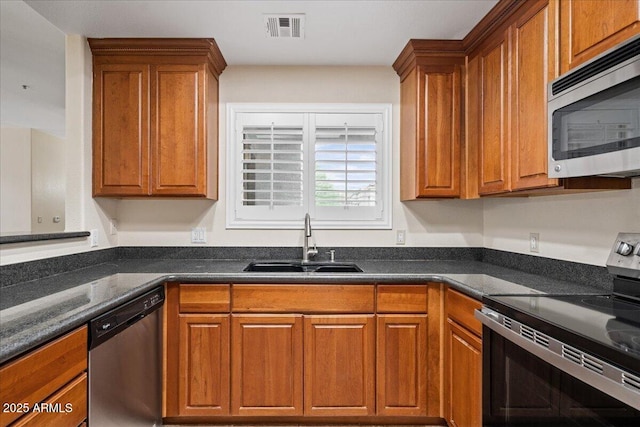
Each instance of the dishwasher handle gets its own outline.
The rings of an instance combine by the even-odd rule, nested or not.
[[[153,312],[159,309],[164,303],[164,287],[159,287],[144,294],[93,319],[89,323],[89,350],[93,349],[134,324],[143,319]]]
[[[145,318],[148,315],[145,313],[141,313],[128,320],[126,323],[127,326],[130,326],[139,321]]]

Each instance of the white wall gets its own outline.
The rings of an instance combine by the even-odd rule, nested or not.
[[[391,67],[289,67],[229,66],[220,77],[220,137],[219,202],[180,200],[124,200],[119,203],[117,214],[118,224],[118,244],[122,246],[135,245],[190,245],[190,227],[206,227],[209,246],[300,246],[302,242],[302,230],[225,230],[226,176],[226,103],[259,103],[264,102],[293,103],[391,103],[393,107],[393,230],[378,230],[356,231],[316,230],[314,236],[319,246],[395,246],[395,230],[407,230],[406,246],[478,246],[482,244],[482,201],[439,201],[402,204],[399,199],[399,78]]]
[[[4,233],[30,233],[64,231],[65,177],[66,173],[65,162],[66,150],[64,140],[36,129],[2,127],[0,141],[1,176],[0,181],[0,230]],[[54,215],[61,218],[57,224],[53,220]]]
[[[31,156],[31,233],[50,232],[61,232],[65,230],[65,211],[66,151],[65,140],[32,128],[31,135],[32,156]],[[53,218],[59,218],[58,222]]]
[[[604,266],[609,252],[618,233],[623,231],[640,233],[640,177],[633,181],[634,188],[630,190],[614,191],[582,194],[511,199],[488,199],[484,201],[484,222],[483,226],[484,246],[490,248]],[[539,254],[529,253],[529,236],[530,232],[539,233]]]
[[[120,245],[190,245],[190,228],[196,226],[207,227],[209,246],[299,246],[302,241],[302,231],[253,231],[225,229],[225,109],[228,102],[362,102],[391,103],[393,107],[393,212],[394,230],[350,231],[317,230],[316,241],[319,246],[394,246],[395,230],[407,229],[407,246],[480,246],[528,254],[528,232],[540,233],[540,256],[603,265],[616,233],[622,230],[640,232],[640,180],[635,180],[635,190],[564,196],[509,199],[502,198],[466,201],[433,201],[399,202],[399,80],[390,67],[229,67],[220,78],[221,123],[220,138],[220,201],[184,200],[96,200],[91,197],[91,57],[85,39],[69,35],[67,42],[67,179],[66,206],[67,230],[98,230],[100,243],[97,249]],[[91,250],[86,238],[67,242],[0,246],[0,262],[6,264]],[[118,220],[118,236],[108,234],[110,217]]]
[[[92,82],[91,53],[84,37],[71,35],[66,37],[66,154],[65,231],[97,230],[99,245],[90,249],[89,238],[4,245],[0,246],[0,265],[3,265],[112,247],[116,242],[115,236],[108,235],[109,219],[115,216],[117,200],[105,200],[97,201],[91,198],[91,122],[92,106],[91,102]]]
[[[31,129],[2,127],[0,135],[0,229],[4,232],[28,232],[31,226]]]

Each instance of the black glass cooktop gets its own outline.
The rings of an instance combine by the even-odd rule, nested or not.
[[[628,301],[612,295],[585,295],[553,296],[536,294],[536,295],[502,296],[493,296],[485,297],[484,304],[503,314],[568,344],[605,359],[624,368],[640,374],[640,304]]]

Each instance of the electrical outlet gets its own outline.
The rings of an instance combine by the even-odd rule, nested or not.
[[[539,233],[530,233],[529,244],[530,242],[530,252],[533,252],[538,253],[539,251]]]
[[[90,230],[90,247],[97,247],[99,243],[98,240],[98,231],[97,229],[94,229]]]
[[[191,229],[191,242],[194,243],[206,243],[206,228],[202,227],[195,227]]]
[[[111,219],[109,223],[110,225],[110,235],[116,235],[117,233],[117,223],[115,219]]]
[[[404,245],[406,241],[406,231],[404,230],[397,230],[396,235],[396,245]]]

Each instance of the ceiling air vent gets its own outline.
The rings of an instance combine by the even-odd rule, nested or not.
[[[305,14],[264,14],[265,33],[267,38],[304,38],[304,32]]]

